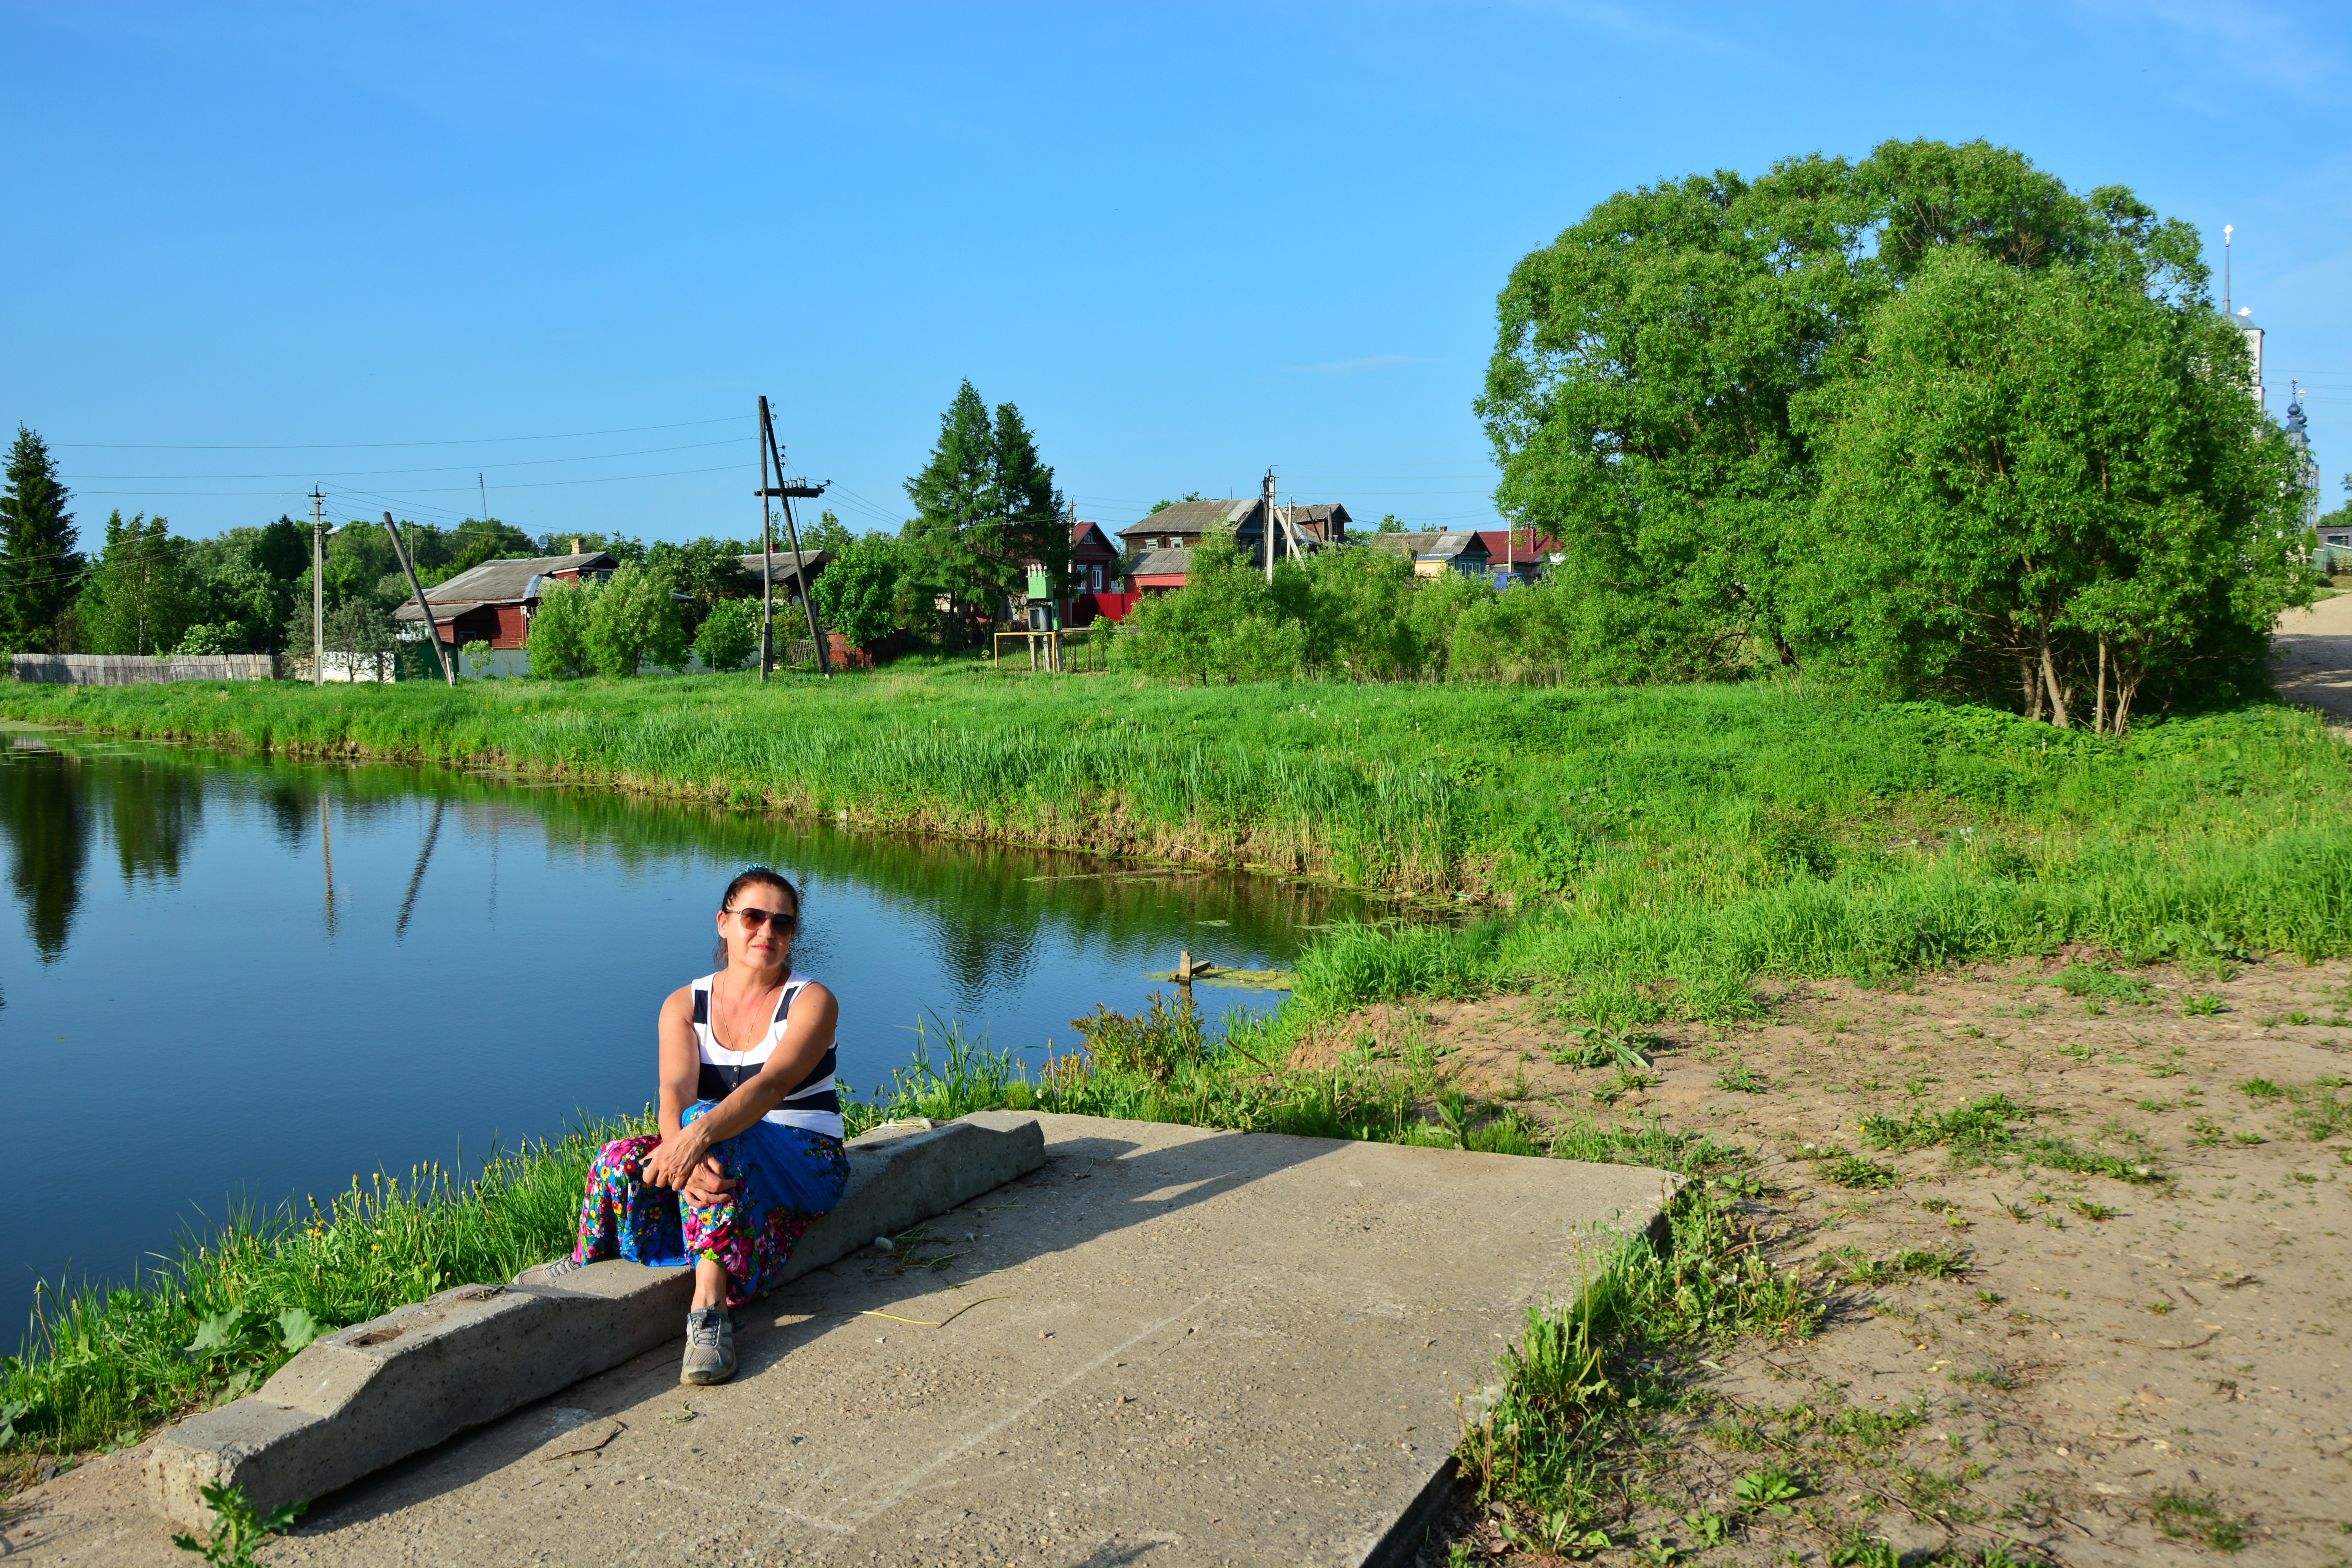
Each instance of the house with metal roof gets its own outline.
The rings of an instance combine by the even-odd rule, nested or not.
[[[1373,549],[1410,559],[1415,577],[1433,579],[1450,571],[1475,577],[1487,576],[1491,559],[1486,541],[1475,530],[1457,532],[1392,532],[1370,535],[1367,542]]]
[[[1244,559],[1264,562],[1267,509],[1262,497],[1175,502],[1118,531],[1127,546],[1127,575],[1134,593],[1165,592],[1182,585],[1190,571],[1190,552],[1213,532],[1229,532]],[[1294,554],[1290,531],[1294,529],[1306,550],[1345,542],[1349,516],[1342,504],[1277,504],[1273,510],[1277,560]]]
[[[522,650],[527,644],[529,618],[548,584],[609,580],[620,563],[610,552],[595,551],[538,558],[487,561],[424,591],[444,642],[456,647],[480,640],[495,650]],[[394,618],[421,637],[423,615],[413,596],[394,610]]]
[[[739,556],[739,562],[752,581],[754,595],[758,593],[764,563],[772,563],[774,595],[780,603],[804,596],[803,574],[807,584],[812,584],[834,558],[828,551],[807,551],[797,554],[788,550],[777,550],[768,557],[757,552]]]

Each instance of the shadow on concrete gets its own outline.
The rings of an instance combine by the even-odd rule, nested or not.
[[[1051,1143],[1043,1166],[928,1223],[987,1231],[986,1256],[975,1272],[994,1274],[1214,1199],[1274,1173],[1353,1148],[1349,1141],[1202,1131],[1199,1138],[1153,1151],[1115,1135],[1067,1138]],[[457,1489],[517,1463],[569,1426],[629,1413],[667,1393],[689,1405],[696,1392],[677,1384],[678,1345],[673,1343],[595,1375],[317,1500],[297,1535],[330,1533]],[[818,1269],[737,1312],[740,1369],[730,1387],[741,1387],[773,1371],[846,1318],[872,1310],[921,1319],[961,1270],[902,1269],[868,1249]],[[1085,1563],[1128,1563],[1164,1543],[1108,1544]],[[1090,1184],[1115,1168],[1120,1179],[1101,1202],[1090,1201]],[[1457,1151],[1414,1152],[1448,1163],[1464,1158]],[[822,1309],[795,1310],[817,1296],[827,1299]],[[1472,1161],[1507,1160],[1509,1155],[1473,1155]]]

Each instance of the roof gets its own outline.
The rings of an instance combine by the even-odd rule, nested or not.
[[[1336,520],[1343,524],[1352,520],[1342,503],[1295,503],[1278,509],[1288,521],[1299,526],[1326,525]]]
[[[829,552],[823,551],[802,552],[797,555],[789,550],[778,550],[772,552],[772,573],[777,581],[795,578],[800,569],[800,563],[806,562],[811,578],[820,574],[833,558]],[[755,552],[738,557],[742,568],[756,580],[761,576],[766,557]]]
[[[1115,554],[1118,553],[1118,545],[1098,522],[1080,521],[1072,525],[1070,543],[1074,552],[1082,546],[1090,533],[1100,536],[1104,546]]]
[[[1521,531],[1496,530],[1476,530],[1479,538],[1486,545],[1490,556],[1498,560],[1509,553],[1517,563],[1538,563],[1560,549],[1558,541],[1549,534],[1538,533],[1531,544]],[[1508,532],[1519,534],[1515,546],[1506,543]]]
[[[1131,561],[1128,568],[1129,574],[1135,576],[1169,574],[1189,574],[1192,552],[1188,549],[1150,549]]]
[[[1452,559],[1465,553],[1481,554],[1487,552],[1485,542],[1479,533],[1466,531],[1448,533],[1428,532],[1397,532],[1377,533],[1363,536],[1365,542],[1376,550],[1413,559]]]
[[[1119,537],[1153,536],[1167,533],[1196,535],[1236,524],[1259,508],[1260,498],[1249,498],[1174,502],[1118,531]]]
[[[425,595],[436,613],[457,614],[484,604],[520,604],[530,598],[533,580],[543,575],[615,568],[620,564],[610,553],[602,551],[538,558],[486,561],[436,585],[425,587]],[[412,595],[394,612],[395,619],[420,620],[422,616]]]

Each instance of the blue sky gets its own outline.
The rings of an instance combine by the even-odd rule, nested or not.
[[[164,512],[186,534],[297,512],[315,479],[338,515],[454,520],[483,507],[534,532],[601,528],[663,538],[756,531],[751,406],[772,395],[793,467],[826,480],[853,528],[893,526],[960,378],[1020,405],[1083,515],[1118,526],[1166,495],[1247,493],[1270,464],[1284,493],[1427,526],[1491,526],[1492,460],[1470,406],[1492,343],[1494,297],[1512,264],[1616,188],[1816,150],[1858,157],[1886,137],[1991,138],[2081,186],[2121,182],[2209,237],[2237,225],[2234,294],[2267,329],[2271,407],[2302,377],[2332,506],[2352,439],[2352,10],[2341,5],[1991,4],[1792,7],[1585,5],[679,7],[0,5],[11,240],[0,252],[0,418],[28,423],[57,446],[88,539],[111,507]]]

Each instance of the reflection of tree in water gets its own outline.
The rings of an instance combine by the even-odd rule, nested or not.
[[[255,805],[289,847],[316,836],[319,794],[331,791],[338,820],[357,826],[414,811],[426,800],[463,805],[469,830],[537,830],[551,853],[631,871],[668,872],[681,858],[705,858],[725,872],[757,860],[776,865],[809,888],[812,962],[830,944],[825,908],[828,887],[857,886],[923,938],[968,1005],[983,993],[1022,985],[1049,937],[1140,970],[1171,967],[1179,947],[1228,966],[1283,965],[1295,957],[1309,927],[1349,917],[1374,918],[1387,907],[1345,892],[1245,874],[1188,871],[1078,855],[904,835],[846,832],[804,821],[587,788],[530,787],[453,770],[379,765],[341,766],[218,753],[182,754],[161,749],[135,756],[89,756],[79,764],[105,776],[124,871],[175,876],[206,787],[225,785]],[[64,881],[64,918],[70,918],[80,862]]]
[[[125,884],[142,879],[178,879],[182,862],[201,816],[205,779],[198,770],[168,757],[110,759],[91,769],[91,782],[108,796],[109,823]]]
[[[79,899],[92,826],[79,761],[53,752],[13,752],[0,759],[0,829],[7,834],[12,850],[11,885],[24,908],[29,935],[44,963],[54,963],[63,955]]]

